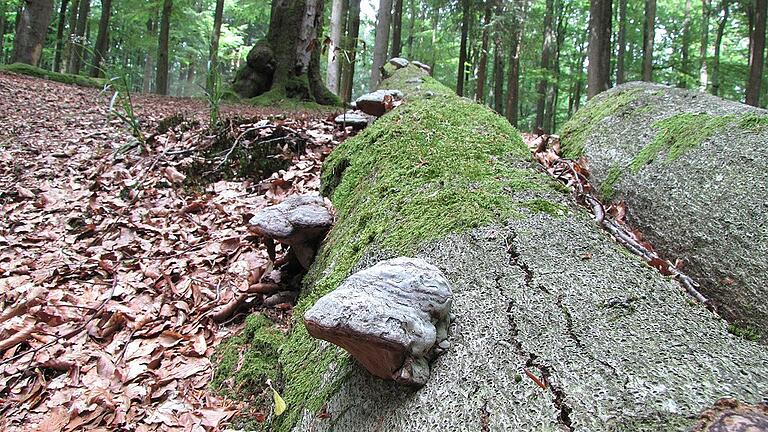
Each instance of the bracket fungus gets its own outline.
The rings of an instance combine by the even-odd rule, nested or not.
[[[249,230],[263,238],[267,247],[270,258],[275,261],[275,250],[274,241],[290,246],[290,250],[304,269],[308,269],[313,259],[319,244],[333,224],[333,215],[322,197],[316,196],[298,196],[290,198],[279,204],[265,208],[255,215],[249,222]]]
[[[383,115],[392,108],[393,103],[402,100],[404,96],[402,92],[398,90],[379,90],[360,96],[355,102],[356,108],[367,114],[377,117],[379,117]]]
[[[429,361],[449,347],[447,336],[452,298],[452,291],[447,280],[438,268],[420,259],[402,257],[384,261],[352,275],[335,290],[321,298],[304,316],[305,325],[313,337],[331,342],[345,349],[353,356],[373,375],[409,386],[421,387],[427,382],[430,372]]]
[[[768,403],[759,403],[755,405],[744,404],[733,398],[722,398],[715,403],[713,407],[707,410],[702,413],[697,424],[690,431],[695,432],[731,432],[768,431]]]

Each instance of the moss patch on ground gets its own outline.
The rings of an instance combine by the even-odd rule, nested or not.
[[[303,410],[317,413],[347,377],[327,373],[328,367],[341,371],[350,357],[340,349],[312,339],[301,321],[304,312],[322,296],[339,286],[350,274],[366,253],[375,250],[394,255],[414,255],[425,242],[459,232],[524,216],[531,210],[564,216],[569,210],[563,205],[548,202],[546,197],[560,194],[553,181],[531,169],[529,152],[518,133],[506,120],[484,107],[453,95],[451,91],[422,73],[417,74],[423,81],[407,83],[411,71],[405,70],[382,84],[384,88],[400,88],[409,101],[380,119],[356,137],[341,144],[325,162],[322,176],[323,192],[331,197],[337,212],[338,223],[327,237],[305,282],[302,298],[294,310],[295,321],[290,336],[279,352],[284,381],[284,395],[289,409],[275,425],[275,430],[289,431],[301,417]],[[425,88],[433,89],[434,97],[421,94]]]
[[[587,103],[582,109],[578,110],[570,120],[564,124],[560,131],[562,155],[570,159],[578,159],[583,153],[585,141],[591,133],[595,132],[599,122],[612,115],[616,115],[627,109],[630,103],[634,101],[641,88],[632,88],[598,96]]]
[[[267,379],[271,380],[276,389],[280,390],[281,377],[279,361],[279,350],[285,340],[285,336],[274,324],[270,319],[260,314],[252,314],[246,320],[245,327],[241,333],[226,340],[217,350],[214,361],[217,366],[211,385],[214,390],[226,397],[243,401],[248,401],[255,412],[259,410],[267,410],[272,402],[272,395],[266,384]],[[249,421],[247,414],[242,418],[245,422]]]
[[[621,167],[615,165],[610,168],[607,176],[605,180],[600,184],[599,188],[599,192],[601,197],[603,201],[610,201],[614,197],[615,193],[614,187],[620,178],[622,173]]]
[[[30,65],[18,63],[6,65],[0,65],[0,71],[4,71],[46,79],[67,84],[71,84],[86,87],[102,88],[106,82],[104,79],[93,78],[79,75],[54,72]]]
[[[666,161],[671,162],[687,151],[696,147],[709,138],[729,126],[734,126],[750,132],[759,132],[768,127],[768,116],[763,116],[753,113],[738,115],[732,115],[716,116],[704,113],[681,113],[655,122],[653,126],[658,132],[651,143],[647,145],[635,156],[630,165],[632,172],[636,173],[646,165],[652,163],[662,151],[666,153]]]

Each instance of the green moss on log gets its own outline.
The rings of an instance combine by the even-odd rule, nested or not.
[[[607,94],[600,95],[588,102],[582,109],[578,110],[570,120],[560,129],[562,155],[571,159],[577,159],[582,155],[585,142],[589,135],[597,131],[597,127],[600,122],[611,115],[616,115],[628,109],[630,104],[642,89],[633,88]]]
[[[6,65],[0,65],[0,71],[4,71],[46,79],[66,84],[76,85],[86,87],[102,88],[106,82],[104,79],[93,78],[79,75],[54,72],[30,65],[18,63]]]
[[[306,278],[302,297],[294,310],[295,321],[287,342],[279,351],[284,380],[284,395],[289,409],[275,424],[275,430],[289,431],[301,417],[303,410],[317,413],[347,377],[327,372],[330,368],[341,371],[350,358],[342,349],[310,338],[301,320],[304,312],[320,298],[340,285],[350,274],[366,253],[373,250],[393,255],[413,255],[426,242],[447,235],[525,215],[532,211],[565,215],[568,207],[546,201],[546,197],[561,194],[549,178],[530,169],[530,154],[516,130],[504,119],[485,107],[460,98],[423,73],[404,69],[382,84],[384,88],[399,88],[405,92],[408,102],[380,119],[356,137],[346,141],[335,150],[325,163],[322,176],[323,192],[331,197],[337,212],[338,223],[327,237],[310,272]]]
[[[606,178],[599,186],[599,191],[601,198],[605,201],[610,201],[614,197],[615,193],[614,187],[620,178],[622,173],[621,167],[614,165],[610,169]]]

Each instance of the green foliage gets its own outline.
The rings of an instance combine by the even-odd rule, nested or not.
[[[71,84],[87,87],[102,88],[106,81],[102,79],[86,77],[78,75],[63,73],[52,72],[38,67],[20,63],[14,63],[0,66],[0,71],[4,71],[46,79],[66,84]]]
[[[760,340],[760,333],[756,330],[750,327],[743,327],[733,323],[728,325],[728,332],[738,337],[751,341],[756,342]]]
[[[205,88],[205,94],[209,109],[209,128],[213,130],[219,125],[219,119],[221,102],[224,97],[224,91],[218,65],[214,63],[209,65],[209,70],[207,80],[207,84]]]
[[[601,198],[605,201],[610,201],[613,197],[615,193],[614,187],[620,178],[622,173],[622,171],[620,167],[614,165],[610,168],[607,176],[605,180],[600,184],[599,189],[600,194]]]
[[[128,146],[130,148],[137,145],[143,148],[145,140],[137,114],[134,108],[132,93],[132,80],[129,73],[121,69],[111,68],[105,71],[109,78],[104,88],[104,91],[113,91],[109,106],[109,114],[118,118],[130,129],[132,135],[137,141]]]

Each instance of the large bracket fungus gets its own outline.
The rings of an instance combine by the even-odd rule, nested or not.
[[[290,246],[290,250],[304,269],[308,269],[313,259],[319,244],[333,224],[333,215],[322,197],[316,196],[298,196],[290,198],[279,204],[264,209],[254,216],[249,222],[249,230],[264,238],[270,258],[275,261],[274,241]]]
[[[311,336],[331,342],[345,349],[352,355],[372,374],[385,379],[391,379],[405,385],[421,387],[426,383],[430,373],[429,361],[448,347],[447,338],[452,292],[448,282],[438,268],[420,259],[406,258],[398,258],[381,262],[372,267],[352,275],[338,288],[320,299],[304,316],[305,324]]]

